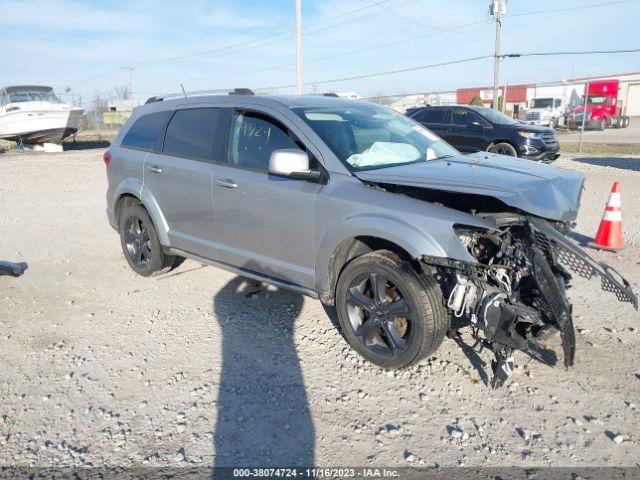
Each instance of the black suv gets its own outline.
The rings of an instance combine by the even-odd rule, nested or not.
[[[559,143],[552,128],[548,128],[523,124],[503,114],[485,107],[473,106],[428,106],[418,109],[411,109],[407,113],[411,118],[425,126],[462,152],[468,153],[480,151],[487,151],[504,155],[521,157],[533,160],[552,161],[559,157]]]

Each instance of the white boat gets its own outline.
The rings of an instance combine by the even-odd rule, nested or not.
[[[54,93],[52,87],[24,85],[0,88],[0,139],[21,141],[26,144],[57,143],[71,134],[76,133],[83,113],[83,109],[75,107],[61,101]]]

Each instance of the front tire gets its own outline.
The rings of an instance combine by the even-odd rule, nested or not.
[[[164,254],[154,225],[146,209],[142,205],[129,203],[124,208],[119,219],[119,231],[124,255],[130,267],[141,276],[148,276],[172,267],[177,262],[175,257]]]
[[[498,154],[503,155],[517,157],[518,155],[516,150],[513,146],[505,142],[501,142],[503,143],[498,143],[490,147],[489,152]]]
[[[368,361],[386,369],[402,368],[411,365],[436,351],[442,342],[450,323],[439,286],[433,278],[418,274],[408,263],[389,251],[376,251],[356,258],[346,265],[338,280],[336,290],[336,309],[343,335],[350,345]]]

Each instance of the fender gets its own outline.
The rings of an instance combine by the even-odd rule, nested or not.
[[[453,222],[450,226],[451,237],[446,246],[441,244],[425,231],[389,215],[379,214],[363,214],[346,217],[336,224],[322,239],[318,248],[316,258],[316,289],[322,299],[332,289],[330,270],[332,259],[339,245],[346,240],[364,236],[379,238],[394,243],[407,252],[412,258],[419,259],[425,254],[430,256],[452,258],[475,263],[476,261],[460,243],[453,229]],[[439,230],[438,226],[434,230]]]
[[[107,216],[112,227],[117,230],[116,207],[121,198],[126,195],[131,195],[139,199],[141,195],[142,182],[140,179],[128,177],[121,181],[116,188],[113,195],[108,195]]]
[[[168,225],[164,216],[161,211],[155,198],[151,192],[139,179],[131,178],[127,178],[119,184],[113,197],[113,203],[109,205],[107,211],[111,225],[117,229],[117,224],[115,216],[115,208],[117,204],[124,195],[131,195],[138,198],[149,214],[156,229],[158,236],[161,245],[169,247],[170,245],[168,234]]]
[[[147,210],[151,218],[154,225],[161,245],[167,247],[171,247],[169,240],[168,233],[169,229],[168,224],[155,198],[147,186],[141,185],[140,196],[141,201]]]

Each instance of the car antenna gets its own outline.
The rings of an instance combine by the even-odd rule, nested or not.
[[[187,98],[187,96],[186,92],[182,83],[180,85],[183,92],[185,98]]]

